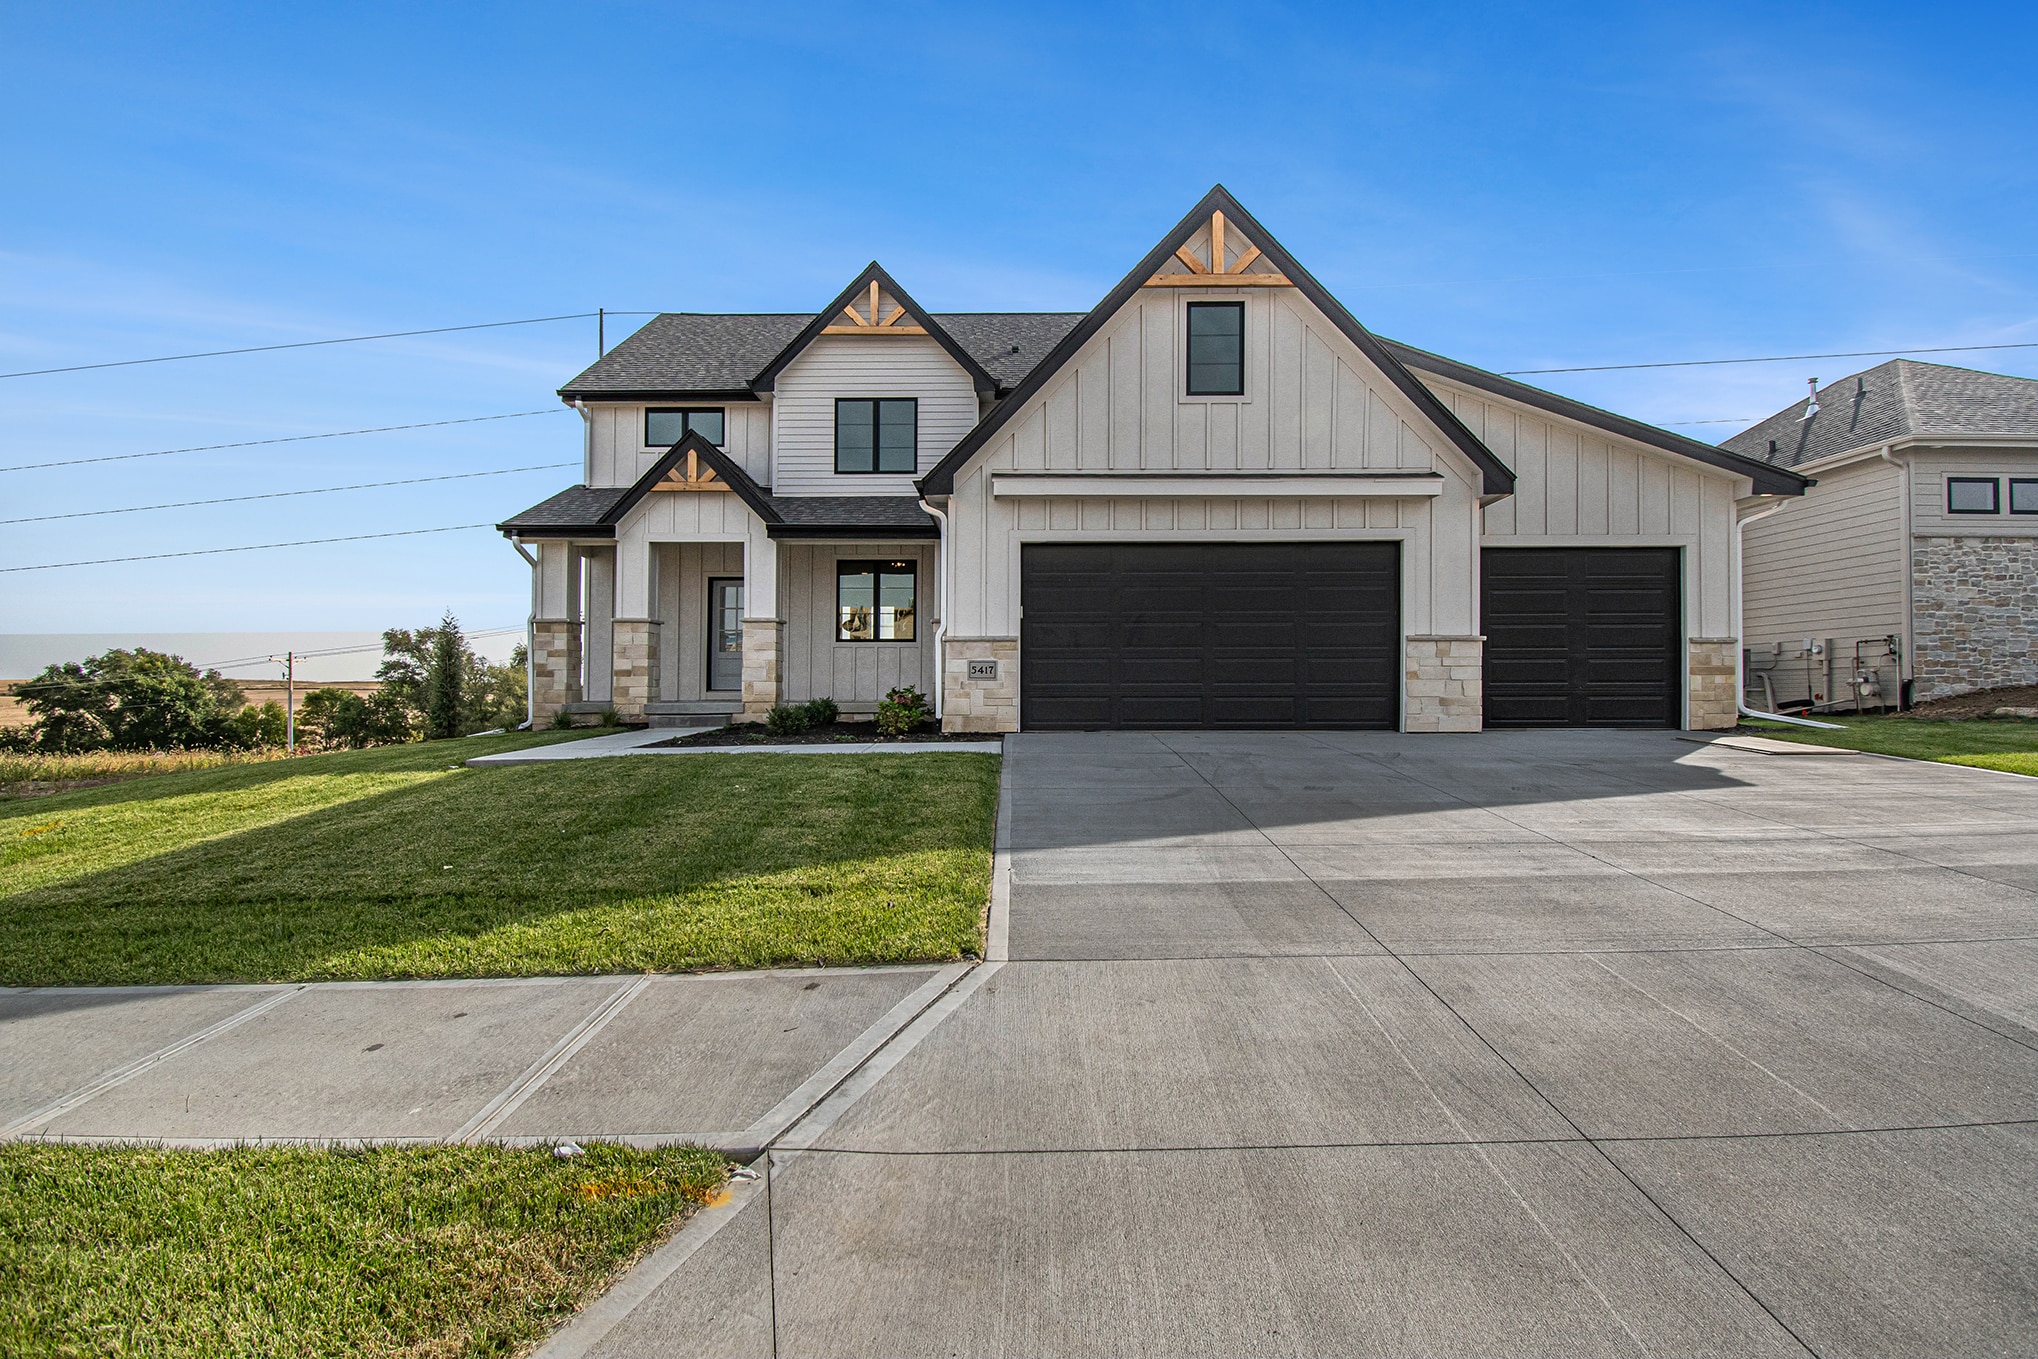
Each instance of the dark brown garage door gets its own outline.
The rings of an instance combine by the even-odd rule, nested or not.
[[[1399,546],[1391,543],[1028,544],[1022,548],[1021,721],[1028,730],[1233,728],[1299,728],[1393,729],[1396,725],[1399,663]]]
[[[1485,723],[1486,727],[1674,727],[1680,725],[1682,677],[1680,550],[1673,548],[1488,548],[1481,553]]]

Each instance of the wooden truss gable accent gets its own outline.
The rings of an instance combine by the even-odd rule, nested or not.
[[[823,335],[927,335],[926,329],[914,321],[903,304],[883,294],[879,282],[873,279],[869,284],[863,310],[859,312],[856,300],[846,304],[838,315],[819,332]]]
[[[692,492],[713,491],[728,491],[732,489],[727,482],[723,481],[712,467],[703,464],[697,452],[689,450],[683,464],[676,464],[650,489],[654,491]]]
[[[1156,272],[1142,285],[1148,287],[1205,287],[1294,286],[1279,270],[1252,272],[1250,267],[1262,259],[1260,248],[1233,231],[1231,245],[1238,253],[1227,262],[1227,224],[1222,211],[1213,211],[1207,231],[1207,261],[1191,248],[1193,242],[1186,242],[1174,250],[1174,258],[1187,272]]]

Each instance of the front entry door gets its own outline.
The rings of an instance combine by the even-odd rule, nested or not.
[[[708,671],[707,688],[712,691],[736,691],[742,688],[742,633],[743,581],[739,578],[711,578],[708,583],[709,604],[708,617]]]

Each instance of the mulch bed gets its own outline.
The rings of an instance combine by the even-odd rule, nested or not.
[[[1932,701],[1915,705],[1906,715],[1913,718],[1934,719],[1970,719],[1991,717],[1997,708],[2038,708],[2038,686],[2017,686],[1981,691]]]
[[[886,736],[879,734],[875,721],[844,721],[810,729],[797,735],[774,736],[760,723],[733,724],[653,743],[665,747],[736,747],[752,745],[823,745],[856,743],[909,744],[996,740],[995,734],[971,733],[944,733],[931,727],[905,736]]]

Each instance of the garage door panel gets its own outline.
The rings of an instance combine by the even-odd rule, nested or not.
[[[1485,634],[1485,723],[1490,727],[1606,726],[1619,727],[1675,727],[1681,718],[1683,654],[1680,551],[1673,548],[1487,548],[1482,554],[1482,628]]]
[[[1028,729],[1213,727],[1243,729],[1309,726],[1390,729],[1397,724],[1400,658],[1398,545],[1381,543],[1222,544],[1029,544],[1022,548],[1021,720]],[[1079,673],[1090,682],[1072,690],[1068,680]]]

